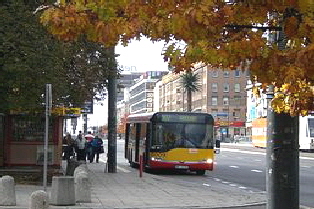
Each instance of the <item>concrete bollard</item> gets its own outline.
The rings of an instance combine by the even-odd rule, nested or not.
[[[73,176],[74,176],[74,179],[78,173],[84,172],[88,174],[88,169],[86,164],[81,164],[81,165],[75,168]]]
[[[10,176],[4,176],[0,178],[0,205],[3,206],[16,206],[15,186],[14,178]]]
[[[49,200],[47,192],[46,192],[42,190],[36,190],[38,191],[34,191],[31,195],[30,209],[48,209],[49,205]]]
[[[91,185],[89,181],[88,175],[86,172],[82,171],[82,172],[77,173],[75,179],[75,196],[76,202],[85,202],[90,203],[91,201]]]
[[[72,176],[53,176],[52,181],[51,195],[50,202],[51,205],[66,206],[71,205],[75,205],[75,194],[74,181],[74,177]]]

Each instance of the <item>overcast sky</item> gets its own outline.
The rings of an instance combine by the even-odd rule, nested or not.
[[[136,69],[137,72],[154,71],[168,71],[168,63],[164,62],[161,54],[164,45],[163,42],[157,42],[153,43],[146,38],[144,38],[140,41],[133,41],[126,47],[119,45],[115,47],[115,53],[121,55],[117,58],[119,66],[123,65],[126,70],[131,69]],[[107,109],[108,111],[107,100],[102,102],[103,105],[99,104],[94,105],[94,114],[89,115],[89,119],[88,126],[101,126],[107,123]]]
[[[135,69],[139,72],[152,71],[168,71],[168,63],[164,62],[161,54],[165,42],[152,42],[146,38],[142,38],[140,42],[135,40],[130,43],[127,47],[120,45],[116,46],[115,53],[121,55],[117,59],[120,66],[123,65],[126,69],[126,70],[131,68]]]

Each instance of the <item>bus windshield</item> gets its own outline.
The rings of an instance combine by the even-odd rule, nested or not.
[[[152,149],[160,149],[167,150],[175,148],[213,148],[213,141],[212,132],[213,134],[212,126],[205,124],[169,123],[158,123],[153,126],[153,133],[154,131],[152,142]]]

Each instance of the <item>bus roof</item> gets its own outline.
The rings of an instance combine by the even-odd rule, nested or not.
[[[207,113],[186,112],[148,112],[150,113],[146,113],[129,115],[127,119],[127,123],[146,123],[144,122],[148,123],[150,122],[152,118],[165,115],[172,116],[178,115],[179,116],[200,116],[209,117],[211,122],[213,123],[213,116]]]

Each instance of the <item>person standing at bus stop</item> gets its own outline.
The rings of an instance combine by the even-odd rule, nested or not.
[[[96,163],[100,162],[99,161],[99,154],[101,153],[101,149],[103,145],[103,140],[97,136],[92,140],[91,144],[92,146],[92,155],[90,159],[91,164],[92,163],[95,157],[96,154]]]
[[[77,137],[75,141],[75,148],[77,155],[77,161],[86,161],[86,150],[85,152],[86,146],[86,141],[84,137],[82,135],[81,131],[79,131],[79,135]]]
[[[86,142],[85,147],[85,148],[87,160],[90,161],[92,156],[92,147],[91,143],[94,137],[89,130],[87,135],[85,135]]]
[[[71,136],[70,133],[67,132],[63,139],[64,151],[63,159],[65,160],[69,160],[70,158],[70,157],[74,155],[73,148],[74,150],[74,141]]]

